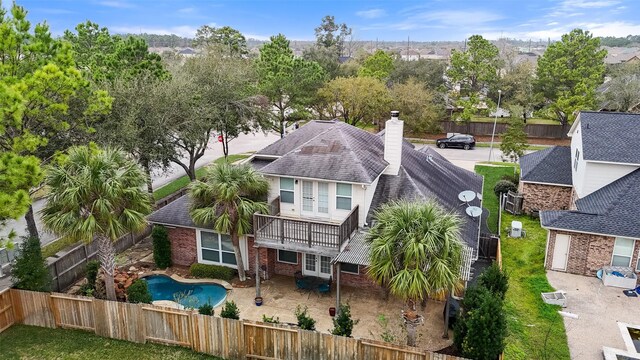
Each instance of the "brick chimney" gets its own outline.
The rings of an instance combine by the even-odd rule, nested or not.
[[[390,163],[383,173],[387,175],[398,175],[402,157],[403,135],[403,122],[399,118],[399,111],[391,111],[391,119],[387,120],[385,125],[384,148],[384,160]]]

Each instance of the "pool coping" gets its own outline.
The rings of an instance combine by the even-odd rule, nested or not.
[[[176,274],[169,275],[163,270],[154,270],[145,272],[138,277],[142,278],[154,275],[162,275],[167,276],[178,282],[193,284],[195,283],[204,284],[216,284],[221,286],[225,288],[228,292],[234,290],[231,284],[223,280],[217,279],[212,279],[202,278],[194,279],[184,278]]]

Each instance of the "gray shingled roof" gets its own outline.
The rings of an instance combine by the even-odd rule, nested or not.
[[[637,148],[637,142],[640,137],[640,114],[621,113],[613,112],[590,112],[584,111],[580,113],[580,128],[582,133],[583,153],[583,159],[588,160],[614,162],[640,164],[640,152]]]
[[[541,211],[541,225],[546,228],[561,229],[579,232],[586,232],[634,238],[640,238],[640,224],[638,211],[640,202],[640,169],[639,169],[592,193],[576,201],[577,210],[567,211]]]
[[[568,185],[572,185],[571,152],[570,147],[562,146],[557,146],[527,154],[521,157],[519,161],[521,166],[521,180],[529,182],[555,184]]]
[[[471,190],[482,194],[483,179],[481,176],[456,166],[451,163],[432,148],[426,147],[417,150],[405,145],[403,151],[399,176],[383,175],[381,176],[374,194],[370,210],[366,221],[371,222],[377,209],[383,204],[397,199],[434,199],[446,209],[456,212],[463,220],[461,234],[467,245],[477,251],[478,243],[479,221],[484,221],[484,217],[474,220],[465,213],[466,206],[459,201],[458,194],[463,191]],[[469,205],[480,206],[482,202],[476,197]]]
[[[283,176],[301,177],[370,184],[381,174],[388,164],[384,159],[384,145],[380,137],[339,121],[312,121],[287,137],[277,142],[255,155],[277,155],[282,156],[258,170],[265,174]],[[281,155],[286,149],[290,152]],[[294,147],[289,142],[299,146]]]
[[[172,225],[184,227],[197,227],[189,215],[190,201],[188,195],[183,195],[183,196],[152,213],[147,219],[151,223]]]

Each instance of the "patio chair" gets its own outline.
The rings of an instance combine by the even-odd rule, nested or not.
[[[328,282],[320,284],[318,287],[318,292],[320,295],[324,295],[330,293],[332,281],[332,277],[330,277],[328,281]]]

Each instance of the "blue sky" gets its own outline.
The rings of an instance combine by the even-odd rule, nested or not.
[[[592,31],[596,36],[625,36],[629,34],[640,34],[640,1],[636,0],[431,0],[423,1],[295,0],[171,0],[18,0],[18,4],[29,10],[29,21],[38,22],[46,20],[56,35],[86,20],[92,20],[116,33],[151,33],[193,36],[197,28],[203,24],[234,27],[250,38],[265,39],[274,34],[282,33],[292,40],[314,40],[314,29],[325,15],[334,15],[337,22],[345,22],[353,29],[354,40],[406,40],[408,36],[416,41],[461,40],[473,34],[480,34],[491,39],[505,37],[537,40],[556,39],[573,28],[578,27]],[[6,7],[11,3],[5,0],[2,6]]]

